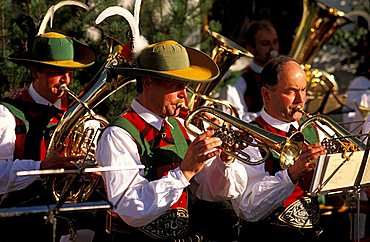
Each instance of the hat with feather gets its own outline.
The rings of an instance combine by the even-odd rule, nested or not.
[[[97,18],[95,22],[98,24],[106,18],[110,16],[117,15],[123,16],[129,24],[132,36],[131,42],[132,50],[132,60],[129,61],[131,65],[119,66],[113,68],[117,73],[126,75],[139,76],[150,76],[165,79],[172,81],[185,82],[208,82],[214,80],[219,74],[219,69],[215,62],[206,54],[194,48],[184,46],[173,40],[167,40],[149,45],[146,39],[140,34],[139,27],[139,16],[141,0],[135,0],[134,15],[125,8],[118,6],[109,7],[102,12]]]
[[[57,67],[66,68],[82,68],[90,66],[95,63],[95,55],[91,49],[87,45],[83,44],[72,37],[67,36],[63,34],[55,32],[49,32],[45,33],[46,26],[51,18],[50,25],[52,28],[52,19],[56,10],[65,5],[73,5],[81,7],[87,10],[88,6],[82,2],[76,1],[62,1],[57,4],[50,7],[44,17],[40,25],[39,30],[35,38],[31,41],[27,50],[23,54],[15,53],[12,54],[7,58],[11,61],[17,64],[25,65],[36,64],[40,64]]]

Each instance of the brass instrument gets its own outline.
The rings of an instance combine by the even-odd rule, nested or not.
[[[192,89],[187,87],[187,89],[191,94],[192,92],[193,97],[197,97],[204,101],[207,107],[208,106],[218,105],[226,107],[231,115],[237,118],[239,118],[239,115],[237,109],[229,102],[225,100],[221,100],[212,98],[208,96],[198,93],[197,93]],[[191,111],[191,108],[180,107],[183,111],[187,112]]]
[[[327,114],[335,110],[337,110],[344,105],[346,97],[347,96],[342,94],[340,95],[337,94],[339,88],[334,76],[323,70],[313,68],[308,64],[304,64],[303,68],[306,74],[308,82],[307,83],[307,95],[306,106],[305,108],[308,113],[320,113]]]
[[[220,75],[216,79],[211,82],[198,84],[194,88],[193,86],[191,91],[193,95],[191,97],[188,104],[189,109],[193,110],[203,105],[208,101],[211,101],[206,105],[210,106],[213,105],[214,100],[209,99],[205,100],[201,95],[209,97],[211,96],[212,92],[217,85],[222,79],[231,66],[236,60],[242,56],[253,57],[251,53],[234,42],[221,35],[206,28],[207,32],[211,35],[215,43],[215,46],[212,51],[211,57],[215,62],[218,66],[220,71]],[[225,100],[221,102],[215,102],[218,104],[229,106]],[[234,110],[237,114],[235,108]]]
[[[66,111],[57,126],[50,141],[47,152],[54,150],[61,146],[65,147],[62,155],[67,156],[84,156],[84,159],[77,161],[77,165],[83,172],[83,168],[96,166],[95,156],[96,141],[101,131],[108,123],[105,118],[94,113],[92,110],[104,100],[121,88],[135,81],[127,77],[111,78],[109,68],[120,63],[122,57],[120,52],[122,49],[122,45],[113,39],[108,38],[109,51],[109,55],[104,65],[78,96],[74,95],[67,87],[62,84],[60,88],[67,91],[75,100]],[[74,181],[69,175],[63,178],[61,176],[49,177],[47,182],[51,184],[53,194],[56,201],[62,199],[66,202],[81,202],[87,200],[98,184],[100,176],[93,173],[84,173],[78,181]]]
[[[356,103],[355,102],[356,107],[360,112],[362,117],[363,117],[364,120],[366,120],[370,111],[370,108],[360,104]]]
[[[205,106],[196,109],[189,114],[185,120],[184,125],[188,132],[194,135],[198,135],[197,130],[193,129],[191,125],[193,119],[195,118],[203,120],[213,126],[215,131],[215,135],[221,139],[223,143],[221,147],[224,152],[239,160],[244,163],[251,165],[257,165],[263,163],[268,157],[270,153],[269,147],[279,153],[280,153],[280,163],[284,164],[284,168],[288,168],[290,165],[294,164],[294,160],[299,156],[303,146],[304,141],[303,132],[297,132],[290,137],[289,138],[274,134],[263,129],[243,121],[231,115],[214,108]],[[235,150],[236,146],[242,147],[251,146],[261,148],[267,153],[260,161],[251,161],[250,156],[239,149]],[[208,118],[210,115],[215,117],[224,122],[221,126]],[[252,137],[257,140],[257,143],[253,143]],[[236,131],[226,127],[233,127],[237,129]]]
[[[326,138],[322,141],[322,145],[326,147],[328,154],[333,153],[342,153],[342,157],[347,157],[346,152],[352,152],[361,150],[365,150],[366,146],[363,142],[354,135],[353,135],[347,130],[343,127],[330,118],[326,116],[321,114],[311,115],[303,111],[302,107],[298,106],[295,110],[301,113],[308,118],[302,122],[297,130],[301,132],[304,128],[311,124],[315,124],[317,128],[321,130],[324,134]],[[326,126],[332,130],[334,134],[332,134],[323,126]]]
[[[335,33],[337,29],[346,24],[352,22],[343,12],[328,6],[320,2],[307,0],[303,0],[303,11],[301,21],[292,45],[289,55],[302,63],[311,64],[324,43]]]
[[[303,11],[301,21],[292,44],[291,50],[288,55],[294,58],[303,64],[307,77],[307,95],[306,110],[310,113],[320,113],[327,114],[342,107],[346,98],[344,94],[337,94],[338,90],[338,86],[333,76],[322,70],[316,69],[312,69],[311,65],[314,59],[325,42],[335,33],[337,29],[344,25],[352,22],[345,13],[328,6],[320,2],[308,0],[303,0]]]

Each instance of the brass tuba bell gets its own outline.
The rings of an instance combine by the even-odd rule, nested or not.
[[[342,107],[345,100],[345,95],[341,95],[337,94],[338,86],[335,80],[334,76],[322,70],[311,68],[311,64],[324,44],[338,29],[344,25],[352,22],[345,13],[314,0],[303,0],[303,11],[301,21],[299,25],[290,51],[288,55],[294,58],[304,65],[304,69],[307,76],[307,97],[306,108],[309,113],[320,113],[327,114]]]
[[[210,82],[197,84],[191,90],[192,95],[189,101],[188,106],[191,111],[203,105],[208,101],[210,101],[210,97],[214,89],[219,83],[223,78],[226,73],[234,62],[242,56],[253,57],[253,55],[248,51],[231,40],[215,32],[210,30],[206,26],[206,30],[211,36],[214,41],[215,45],[211,53],[211,57],[218,66],[220,71],[220,75],[214,80]],[[230,109],[229,105],[220,101],[216,101],[216,104],[219,104],[227,106],[229,110]],[[206,101],[201,95],[209,97]],[[237,113],[234,109],[233,112]]]
[[[325,42],[335,33],[337,29],[344,25],[352,22],[343,12],[316,1],[312,0],[303,0],[303,11],[301,21],[298,27],[289,55],[300,62],[306,64],[312,64],[313,60]]]

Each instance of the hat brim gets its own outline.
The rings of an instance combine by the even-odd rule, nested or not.
[[[90,66],[95,63],[95,55],[92,50],[83,44],[74,39],[73,40],[74,56],[74,60],[56,61],[43,61],[32,59],[32,57],[28,54],[17,56],[16,54],[12,54],[7,58],[11,61],[17,64],[22,65],[28,66],[34,64],[42,64],[56,67],[65,68],[82,68]]]
[[[150,76],[168,80],[170,81],[185,82],[204,83],[212,81],[217,78],[220,72],[218,67],[216,63],[206,54],[198,50],[194,49],[190,47],[185,47],[189,56],[190,64],[189,68],[179,70],[163,71],[139,68],[134,68],[125,66],[119,67],[111,67],[115,72],[120,75],[141,76]]]

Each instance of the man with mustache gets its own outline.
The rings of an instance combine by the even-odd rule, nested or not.
[[[293,164],[288,164],[288,169],[280,168],[280,154],[272,150],[268,159],[260,165],[253,166],[245,165],[248,175],[248,185],[242,196],[237,199],[233,200],[234,207],[242,219],[242,226],[239,241],[268,241],[284,239],[291,241],[309,241],[316,240],[321,232],[318,219],[319,209],[316,198],[307,196],[307,192],[311,183],[313,172],[318,156],[326,154],[326,148],[319,143],[325,136],[313,125],[309,125],[303,130],[304,136],[309,145],[304,145],[301,154],[294,159]],[[291,138],[292,132],[297,129],[304,118],[299,110],[305,107],[307,82],[305,72],[297,61],[289,57],[279,56],[269,61],[262,70],[260,82],[260,89],[264,104],[260,115],[252,123],[272,133]],[[258,161],[262,157],[252,157]]]
[[[51,198],[53,193],[44,185],[44,176],[37,175],[25,176],[17,176],[16,171],[59,169],[76,169],[74,162],[82,157],[65,157],[61,155],[63,147],[46,155],[49,142],[55,128],[68,106],[66,92],[59,89],[61,85],[70,85],[73,78],[73,70],[88,67],[95,63],[95,55],[89,47],[73,38],[57,32],[47,32],[36,37],[26,53],[15,53],[9,56],[10,60],[18,64],[25,65],[30,71],[30,84],[23,88],[12,93],[0,102],[0,131],[1,135],[0,142],[0,207],[17,207],[47,205],[55,203]],[[52,227],[46,221],[43,214],[32,214],[25,216],[0,219],[2,231],[0,241],[26,241],[31,238],[40,241],[52,241]],[[90,230],[90,234],[94,235],[94,231]]]
[[[218,67],[210,57],[199,51],[189,47],[185,47],[175,41],[169,40],[150,45],[143,49],[137,59],[137,67],[120,67],[116,69],[124,74],[137,76],[137,90],[139,94],[133,101],[130,108],[117,117],[103,133],[98,143],[96,158],[100,166],[126,166],[145,165],[144,170],[135,169],[118,171],[105,172],[103,176],[108,196],[114,207],[109,217],[109,228],[113,241],[202,241],[204,235],[197,228],[193,228],[189,217],[188,208],[192,198],[196,197],[212,201],[225,200],[239,196],[245,187],[246,173],[242,166],[219,149],[223,142],[217,137],[213,137],[213,131],[206,131],[195,138],[188,135],[183,125],[183,121],[178,117],[181,105],[185,101],[187,83],[207,82],[211,81],[219,75]]]

